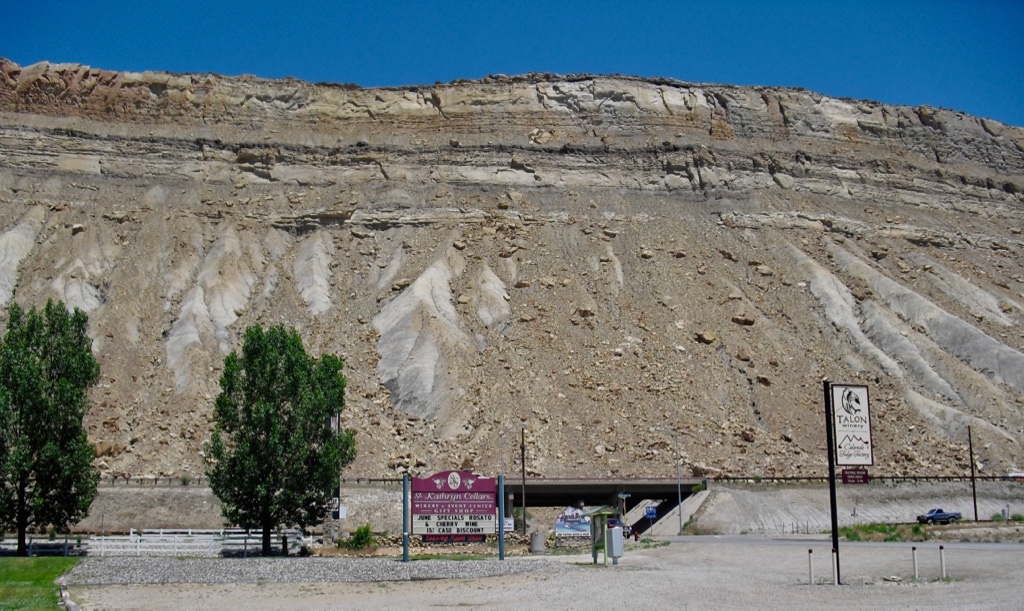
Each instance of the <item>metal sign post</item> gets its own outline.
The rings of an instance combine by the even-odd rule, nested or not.
[[[868,478],[865,467],[873,464],[873,450],[868,387],[860,385],[832,384],[826,378],[823,383],[826,419],[826,433],[828,456],[832,542],[835,561],[835,584],[841,585],[839,554],[837,507],[835,481],[835,465],[858,467],[855,475],[844,469],[844,476],[848,482],[852,476],[858,483],[865,483]]]
[[[831,383],[825,378],[823,385],[825,406],[826,436],[828,460],[831,525],[832,544],[833,556],[835,560],[835,580],[837,584],[841,584],[840,574],[837,509],[835,477],[835,464],[833,430],[833,423]]]
[[[499,560],[505,560],[505,522],[504,518],[505,514],[504,485],[504,474],[498,475],[498,514],[499,518],[498,525],[498,538]]]
[[[403,473],[403,558],[403,562],[409,562],[409,532],[410,478],[408,473]]]
[[[526,492],[525,450],[525,423],[523,423],[521,431],[521,456],[522,478],[522,527],[523,525],[522,533],[525,537],[527,533],[527,515]]]
[[[970,425],[968,425],[969,452],[972,493],[974,508],[974,521],[978,522],[977,499],[976,489],[975,462],[973,448],[973,439]]]

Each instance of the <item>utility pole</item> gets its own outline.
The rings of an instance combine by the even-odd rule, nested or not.
[[[527,521],[526,498],[526,482],[525,459],[525,422],[521,429],[521,457],[522,479],[522,513],[523,533],[524,537],[527,533]]]
[[[674,432],[672,436],[675,456],[677,488],[677,511],[679,526],[679,536],[683,535],[682,501],[679,456],[677,439]]]

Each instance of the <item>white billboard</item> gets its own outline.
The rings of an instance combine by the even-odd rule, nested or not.
[[[870,413],[867,386],[832,384],[831,389],[836,465],[853,466],[873,466]]]

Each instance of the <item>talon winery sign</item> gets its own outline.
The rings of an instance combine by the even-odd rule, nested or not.
[[[867,387],[858,385],[844,385],[832,384],[831,389],[832,394],[834,437],[836,446],[835,465],[864,466],[874,465],[872,448],[870,410]]]
[[[495,478],[487,478],[465,471],[448,471],[437,473],[426,478],[412,478],[412,535],[422,535],[425,542],[483,542],[487,535],[497,534],[497,487]]]

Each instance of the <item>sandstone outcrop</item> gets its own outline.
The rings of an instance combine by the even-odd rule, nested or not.
[[[821,379],[869,385],[875,436],[875,474],[968,474],[967,427],[971,426],[979,472],[991,475],[1024,468],[1024,238],[1024,130],[949,110],[832,98],[801,90],[693,84],[664,79],[538,74],[389,89],[209,75],[110,72],[79,65],[42,63],[24,68],[0,59],[0,301],[39,304],[52,296],[87,311],[103,374],[87,424],[104,470],[139,475],[199,473],[222,361],[249,325],[283,323],[298,328],[311,352],[341,354],[349,381],[345,422],[358,431],[359,456],[348,475],[384,476],[464,467],[489,474],[517,463],[520,422],[525,424],[528,473],[548,476],[673,475],[675,454],[688,472],[772,476],[825,473]]]

